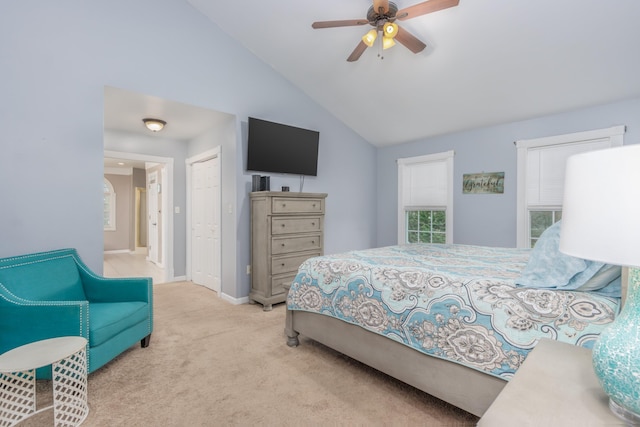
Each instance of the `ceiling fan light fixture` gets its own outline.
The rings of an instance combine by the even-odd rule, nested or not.
[[[383,50],[385,50],[394,46],[396,43],[393,37],[386,37],[383,37],[382,44]]]
[[[392,22],[388,22],[384,24],[383,29],[383,33],[384,37],[390,38],[394,38],[397,35],[398,31],[398,25]]]
[[[147,129],[148,129],[153,132],[158,132],[162,130],[166,124],[166,122],[162,120],[158,119],[149,118],[145,118],[142,120]]]
[[[367,46],[372,47],[377,37],[377,31],[376,29],[372,29],[366,33],[362,38],[362,40]]]

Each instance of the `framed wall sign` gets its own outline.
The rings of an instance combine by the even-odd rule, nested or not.
[[[481,173],[463,174],[463,194],[504,194],[504,172],[497,172],[485,173]]]

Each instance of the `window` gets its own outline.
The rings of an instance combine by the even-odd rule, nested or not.
[[[103,203],[103,225],[105,231],[116,231],[116,195],[113,186],[108,179],[104,178],[103,183],[103,190],[104,194]]]
[[[521,248],[532,247],[545,229],[561,219],[564,190],[565,167],[567,159],[575,154],[623,145],[624,126],[617,126],[612,128],[527,140],[516,141],[517,151],[518,186],[517,191],[517,246]]]
[[[398,243],[452,243],[453,229],[453,150],[442,153],[408,158],[398,159]]]
[[[545,230],[558,221],[561,220],[562,214],[562,210],[530,210],[530,215],[529,219],[530,223],[530,247],[533,248],[535,244]]]
[[[407,230],[406,243],[446,243],[446,212],[443,210],[406,210],[406,217]]]

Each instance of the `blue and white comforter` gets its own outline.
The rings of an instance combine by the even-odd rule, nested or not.
[[[402,343],[430,355],[450,360],[507,380],[511,377],[540,338],[545,337],[590,348],[602,329],[613,321],[618,311],[619,299],[601,296],[590,292],[565,291],[516,287],[514,281],[526,265],[531,250],[457,245],[436,245],[414,244],[372,249],[311,258],[302,264],[288,294],[287,305],[289,309],[321,313],[354,324]]]

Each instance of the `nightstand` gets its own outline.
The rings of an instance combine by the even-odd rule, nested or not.
[[[542,338],[478,423],[480,427],[523,426],[625,426],[624,421],[615,416],[608,407],[608,398],[599,384],[592,367],[591,351],[585,348]]]

